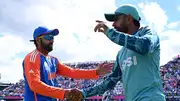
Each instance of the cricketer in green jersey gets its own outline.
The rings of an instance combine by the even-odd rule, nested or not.
[[[105,34],[111,41],[121,46],[123,46],[122,49],[118,52],[116,60],[111,74],[100,84],[96,86],[81,90],[85,98],[96,95],[102,94],[106,91],[113,88],[116,84],[117,82],[122,80],[124,91],[125,101],[165,101],[165,96],[163,93],[162,81],[160,73],[160,43],[159,36],[153,31],[150,28],[146,27],[140,27],[140,21],[141,19],[137,10],[135,6],[126,4],[127,5],[122,5],[112,14],[105,14],[105,18],[109,21],[113,21],[113,29],[108,28],[105,23],[101,21],[97,21],[98,23],[96,27],[95,26],[95,31],[101,32]]]

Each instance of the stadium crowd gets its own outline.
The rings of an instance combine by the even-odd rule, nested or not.
[[[180,55],[179,55],[176,57],[171,61],[170,61],[166,64],[162,66],[161,67],[160,72],[161,70],[162,80],[163,78],[164,93],[166,96],[167,97],[171,97],[175,96],[179,97],[179,98],[176,99],[180,99],[180,60]],[[96,85],[100,83],[104,80],[106,76],[102,76],[97,80],[91,80],[73,79],[65,77],[59,76],[57,79],[58,83],[58,87],[65,88],[72,88],[76,87],[80,89],[86,88],[91,86]],[[6,88],[2,91],[0,91],[0,96],[18,96],[23,97],[23,94],[24,80],[20,80],[20,81]],[[74,68],[83,68],[90,69],[95,68],[98,64],[102,63],[102,61],[100,62],[92,62],[74,63],[67,63],[66,65],[70,66]],[[118,82],[118,83],[114,89],[111,91],[113,91],[112,93],[114,96],[119,95],[123,95],[122,83],[120,82]],[[113,61],[108,61],[111,62],[115,62]],[[179,101],[180,101],[180,100],[176,100]]]
[[[173,60],[168,62],[168,63],[163,66],[161,66],[161,72],[160,72],[162,76],[163,84],[164,88],[164,92],[166,96],[180,96],[180,55],[178,55],[178,56],[173,59]]]

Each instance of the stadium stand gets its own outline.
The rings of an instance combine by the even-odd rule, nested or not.
[[[162,78],[163,79],[164,93],[166,95],[167,101],[180,101],[180,55],[178,55],[166,64],[160,67],[162,68],[160,69]],[[64,88],[72,88],[76,87],[80,89],[82,89],[91,86],[96,85],[102,82],[106,76],[102,76],[97,80],[89,80],[73,79],[65,77],[59,76],[57,79],[58,82],[58,86]],[[0,100],[3,96],[4,99],[23,99],[23,95],[24,81],[22,78],[20,81],[7,87],[3,90],[0,90]],[[70,63],[66,63],[66,65],[68,65],[74,68],[78,68],[89,69],[95,68],[98,64],[102,63],[103,61],[96,61],[94,62],[88,62]],[[120,82],[118,82],[116,86],[111,92],[112,97],[114,100],[115,101],[123,101],[123,94],[122,83]],[[102,99],[102,95],[97,95],[99,96],[90,97],[88,101],[98,101]],[[108,61],[111,62],[115,62],[113,61]]]

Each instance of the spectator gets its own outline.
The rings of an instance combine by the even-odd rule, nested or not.
[[[163,81],[164,90],[164,94],[168,97],[169,96],[180,96],[180,54],[179,57],[174,58],[173,60],[162,66],[161,67],[161,74]],[[97,80],[88,80],[74,79],[66,78],[61,76],[57,78],[58,86],[62,88],[72,88],[76,87],[80,89],[81,89],[98,84],[103,81],[105,77],[103,76],[101,77]],[[16,96],[23,97],[24,87],[24,80],[21,79],[20,81],[6,88],[2,91],[0,91],[0,96]],[[83,63],[67,63],[66,65],[70,66],[74,68],[78,67],[81,68],[88,69],[92,69],[94,68],[99,64],[103,62],[85,62]],[[113,96],[123,95],[123,91],[122,84],[121,82],[118,82],[116,86],[112,92],[113,94]],[[173,99],[169,100],[172,101],[172,100]]]

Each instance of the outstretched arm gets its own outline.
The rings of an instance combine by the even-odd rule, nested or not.
[[[137,52],[141,54],[145,54],[149,52],[153,52],[154,50],[159,48],[159,37],[153,32],[149,29],[145,28],[141,29],[143,31],[139,31],[138,35],[139,34],[143,34],[143,36],[130,35],[120,32],[113,30],[115,29],[110,29],[108,28],[105,33],[108,38],[112,41],[117,44],[125,47],[129,49]]]
[[[60,75],[66,76],[71,78],[84,79],[98,79],[99,75],[103,75],[111,72],[112,70],[113,64],[107,64],[106,62],[102,64],[98,65],[96,69],[74,69],[61,63],[60,62],[59,60],[58,64],[58,68],[57,73]]]
[[[116,61],[113,68],[112,73],[100,84],[96,86],[85,89],[82,90],[84,97],[84,98],[96,95],[103,94],[106,90],[113,89],[111,88],[115,87],[116,83],[121,80],[122,76],[122,73],[120,67],[118,63],[118,60],[116,60]]]
[[[129,49],[139,53],[142,54],[150,53],[157,49],[159,49],[160,45],[159,44],[159,39],[158,35],[147,27],[144,27],[140,29],[135,33],[139,35],[131,35],[127,34],[114,30],[116,29],[112,29],[108,28],[108,27],[105,23],[105,22],[97,20],[98,24],[96,26],[94,30],[96,33],[96,31],[104,33],[111,41],[117,44],[125,47]]]

